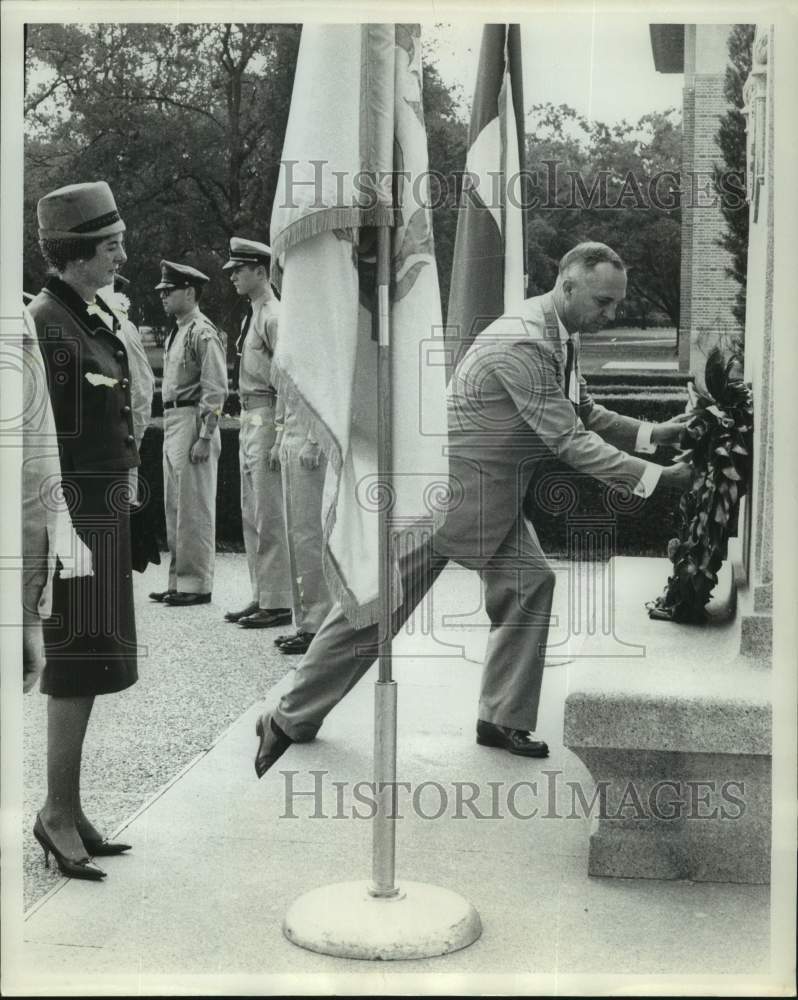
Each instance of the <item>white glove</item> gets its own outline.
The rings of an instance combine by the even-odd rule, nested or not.
[[[64,511],[58,513],[55,534],[55,553],[62,565],[60,572],[60,579],[69,579],[74,577],[93,576],[92,559],[91,550],[84,544],[75,531],[68,513]]]

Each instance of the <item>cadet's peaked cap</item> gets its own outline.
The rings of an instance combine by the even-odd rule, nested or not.
[[[201,287],[210,281],[209,277],[198,270],[188,265],[174,263],[162,259],[160,263],[161,271],[161,282],[155,286],[155,290],[194,287]]]
[[[223,265],[223,269],[229,269],[248,264],[266,264],[271,257],[272,253],[270,247],[266,244],[233,236],[230,240],[229,260]]]
[[[96,237],[108,237],[125,231],[126,227],[119,214],[111,189],[105,181],[72,184],[58,189],[44,196],[38,201],[37,211],[40,239],[60,240]]]

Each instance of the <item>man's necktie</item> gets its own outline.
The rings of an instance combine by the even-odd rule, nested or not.
[[[233,389],[239,389],[241,358],[242,352],[245,340],[253,318],[253,311],[251,303],[248,303],[244,319],[239,337],[236,342],[236,356],[233,374]]]
[[[574,405],[578,405],[579,400],[578,395],[576,349],[573,337],[569,336],[566,342],[566,361],[564,381],[564,391],[566,396]]]
[[[178,329],[178,325],[176,323],[172,328],[167,336],[165,351],[168,352],[171,346]]]
[[[239,357],[242,353],[244,342],[251,324],[253,313],[251,302],[247,307],[244,320],[239,337],[236,343],[236,351]]]

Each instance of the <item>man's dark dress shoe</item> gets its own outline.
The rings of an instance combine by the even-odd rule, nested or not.
[[[150,592],[149,597],[152,601],[163,602],[167,597],[177,592],[169,589],[161,592]]]
[[[256,733],[259,739],[259,743],[254,765],[259,780],[268,771],[285,752],[293,742],[279,727],[268,712],[260,716],[256,724]]]
[[[237,623],[243,618],[250,615],[259,610],[259,606],[257,602],[252,602],[248,605],[239,611],[225,613],[224,618],[225,621],[233,623]]]
[[[308,649],[316,633],[299,631],[293,636],[286,637],[282,642],[277,643],[279,649],[282,653],[291,654],[304,654]]]
[[[514,729],[490,723],[479,719],[477,725],[477,738],[476,742],[480,745],[502,748],[513,754],[526,757],[542,758],[549,756],[549,748],[545,742],[532,739],[533,734],[529,731]]]
[[[176,591],[169,594],[164,598],[164,603],[170,606],[181,607],[185,607],[209,603],[211,602],[211,593],[192,593]]]
[[[292,613],[290,609],[259,609],[252,614],[241,618],[238,623],[241,627],[248,628],[269,628],[290,623],[292,619]]]

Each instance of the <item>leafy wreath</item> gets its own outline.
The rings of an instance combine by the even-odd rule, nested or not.
[[[698,624],[706,620],[706,606],[718,581],[717,573],[727,556],[729,535],[735,534],[740,498],[745,495],[750,484],[752,465],[753,404],[750,385],[743,382],[740,355],[735,353],[727,362],[719,348],[714,348],[707,358],[705,377],[708,395],[697,394],[689,384],[691,420],[686,426],[680,442],[682,450],[673,461],[687,461],[693,469],[692,485],[680,500],[680,535],[668,543],[668,556],[674,568],[662,595],[645,605],[652,619]]]

